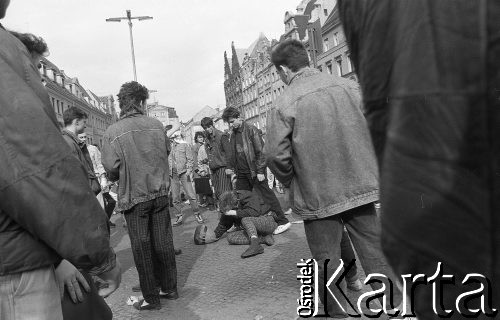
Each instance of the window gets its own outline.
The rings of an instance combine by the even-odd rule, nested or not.
[[[327,71],[329,74],[332,74],[332,63],[333,62],[329,61],[326,63]]]
[[[321,65],[320,65],[316,68],[321,72],[323,71],[323,69]]]
[[[329,42],[328,38],[325,38],[323,42],[323,51],[325,52],[329,50]]]
[[[346,53],[347,59],[347,72],[352,72],[353,70],[352,62],[351,58],[350,53]]]
[[[339,35],[337,31],[335,34],[334,32],[333,41],[333,46],[337,46],[339,43]]]
[[[60,104],[59,100],[56,100],[57,109],[57,113],[60,114],[61,113],[60,110]]]
[[[324,9],[324,15],[327,16],[328,16],[328,10],[326,9]]]
[[[335,59],[336,63],[337,71],[339,76],[342,76],[343,75],[342,66],[342,59],[339,57],[338,57]]]

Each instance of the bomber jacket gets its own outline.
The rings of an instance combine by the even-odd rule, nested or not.
[[[227,155],[229,152],[229,136],[225,133],[215,128],[213,130],[213,134],[208,134],[206,139],[205,144],[206,151],[208,156],[210,169],[215,170],[222,168],[227,167]]]
[[[353,81],[329,75],[312,68],[304,68],[298,72],[284,92],[276,101],[276,106],[267,121],[267,142],[264,152],[267,158],[267,164],[278,180],[286,187],[291,187],[291,196],[294,206],[294,212],[300,213],[303,219],[318,219],[337,214],[378,200],[378,168],[366,121],[361,108],[361,98],[357,84]]]
[[[265,174],[266,170],[266,162],[263,150],[264,148],[264,142],[258,128],[243,121],[241,125],[243,147],[250,170],[252,178],[256,177],[259,174]],[[227,157],[228,161],[228,168],[235,170],[236,166],[236,149],[235,134],[233,130],[230,135],[229,150]]]
[[[29,54],[24,45],[0,26],[0,200],[0,275],[12,274],[50,266],[65,258],[77,267],[97,274],[112,269],[115,265],[115,255],[110,247],[106,216],[89,186],[87,172],[63,139],[46,90],[42,84],[38,70],[31,62]]]
[[[136,112],[122,117],[119,121],[112,125],[106,130],[103,138],[102,157],[102,163],[111,181],[118,181],[118,193],[117,210],[122,211],[130,209],[137,204],[167,195],[169,186],[168,142],[164,132],[163,125],[158,120]]]

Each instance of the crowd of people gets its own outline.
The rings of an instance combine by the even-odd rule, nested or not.
[[[415,56],[399,56],[404,64],[392,64],[385,60],[397,55],[406,21],[386,29],[379,23],[389,15],[401,19],[433,7],[434,13],[490,10],[500,13],[500,5],[487,1],[459,5],[406,2],[351,0],[338,3],[363,93],[356,82],[321,72],[311,67],[307,50],[299,40],[283,40],[272,49],[271,59],[287,89],[279,96],[267,122],[265,140],[260,129],[244,121],[237,108],[226,107],[221,118],[229,125],[226,133],[215,128],[211,117],[200,120],[204,132],[197,132],[193,144],[184,141],[179,128],[164,128],[161,122],[144,114],[150,91],[135,80],[122,85],[119,92],[120,119],[105,131],[101,148],[89,144],[85,135],[87,115],[75,106],[63,113],[64,129],[60,129],[37,68],[39,58],[47,52],[47,44],[36,36],[0,29],[0,319],[112,319],[111,311],[104,299],[120,286],[122,270],[110,243],[111,212],[121,212],[126,221],[143,298],[133,305],[138,310],[160,310],[162,299],[178,299],[176,256],[172,226],[181,226],[185,221],[181,189],[199,226],[193,230],[195,245],[207,245],[226,237],[229,244],[248,246],[240,257],[247,258],[264,253],[264,245],[274,245],[274,236],[292,227],[267,179],[271,175],[287,190],[294,213],[303,219],[306,238],[313,258],[318,262],[320,284],[331,277],[341,263],[353,261],[356,252],[364,272],[398,279],[394,274],[432,274],[440,261],[457,277],[473,271],[484,275],[496,285],[498,278],[498,207],[498,133],[500,122],[496,84],[499,80],[498,60],[489,55],[500,52],[498,38],[499,20],[489,16],[468,22],[479,30],[486,24],[492,31],[480,40],[490,45],[480,59],[495,71],[477,74],[479,84],[467,86],[469,79],[455,68],[464,60],[449,53],[460,47],[455,39],[422,59],[443,63],[443,69],[457,76],[452,79],[446,73],[437,80],[422,72]],[[362,290],[355,267],[340,286],[329,287],[333,295],[327,294],[321,284],[318,293],[330,318],[347,318],[347,300],[332,300],[343,295],[343,289]],[[416,292],[415,311],[421,320],[439,318],[431,304],[432,288],[425,287]],[[447,33],[429,23],[417,38],[444,37]],[[202,212],[209,205],[221,213],[213,230]],[[403,309],[403,291],[395,287],[390,308]],[[460,292],[452,286],[441,302],[449,306]],[[382,220],[374,207],[379,199],[379,174],[382,182]],[[474,103],[456,90],[467,88],[480,102]],[[0,0],[0,18],[4,17],[10,1]],[[383,290],[383,283],[371,282],[373,290]],[[443,21],[463,26],[463,22],[443,17]],[[170,199],[176,215],[173,224],[170,217]],[[468,48],[463,56],[474,56],[475,49]],[[394,40],[392,46],[386,41],[376,41],[384,37]],[[423,42],[411,40],[415,49]],[[370,12],[367,2],[379,9]],[[498,297],[498,287],[493,287],[493,295]],[[478,126],[470,127],[471,116]],[[473,132],[474,142],[465,132]],[[450,112],[451,101],[457,108]],[[449,64],[443,62],[453,56]]]

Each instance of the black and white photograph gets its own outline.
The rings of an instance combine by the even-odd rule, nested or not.
[[[142,0],[0,0],[0,320],[209,320],[400,319],[500,319],[500,2],[495,0]]]

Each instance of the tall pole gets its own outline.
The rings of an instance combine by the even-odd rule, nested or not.
[[[129,27],[130,35],[130,40],[132,57],[133,69],[134,77],[134,81],[137,81],[136,65],[135,60],[135,56],[133,38],[132,27],[133,25],[131,19],[131,11],[129,10],[127,10],[127,17],[129,21],[128,23]]]
[[[132,20],[136,19],[140,21],[143,20],[153,19],[152,17],[148,16],[144,16],[132,17],[131,12],[131,10],[126,10],[127,16],[125,17],[109,18],[105,20],[108,22],[119,22],[122,20],[128,20],[129,30],[130,36],[130,40],[132,59],[133,69],[134,81],[137,81],[137,76],[136,67],[135,56],[133,38],[132,25],[133,27]]]

